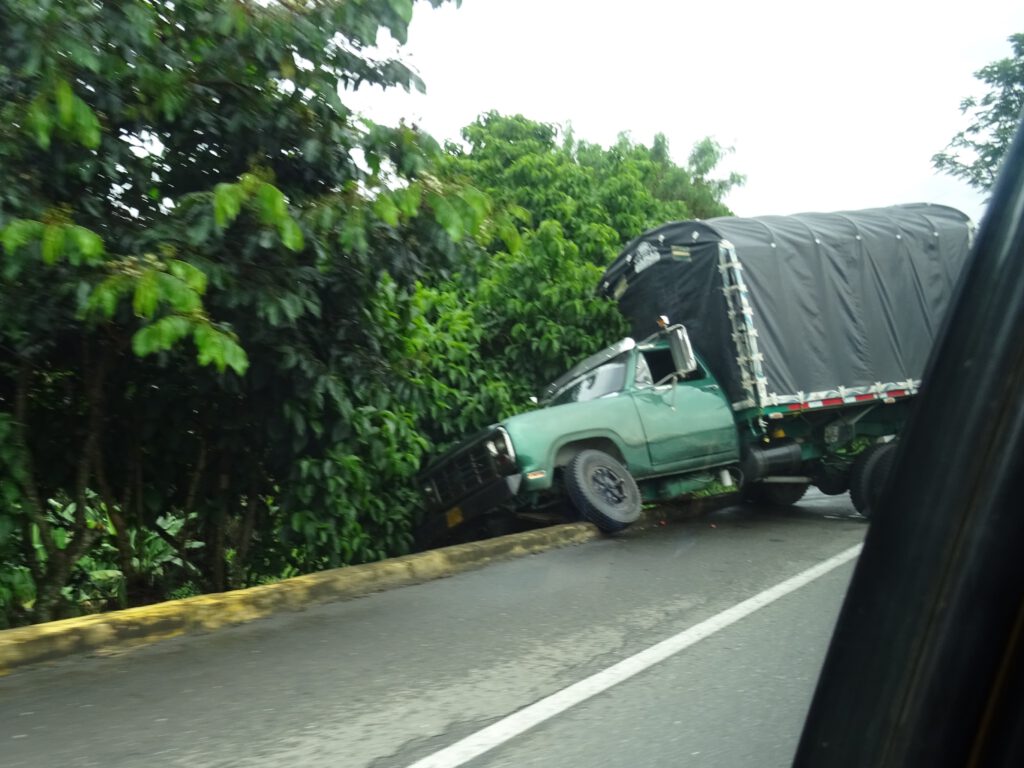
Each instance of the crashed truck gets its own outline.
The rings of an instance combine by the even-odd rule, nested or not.
[[[544,390],[537,407],[496,423],[433,460],[420,475],[424,509],[419,542],[439,541],[454,530],[507,520],[540,509],[562,509],[590,520],[609,533],[626,527],[640,516],[642,505],[701,492],[741,492],[744,499],[774,505],[794,504],[813,485],[826,494],[850,493],[856,510],[868,517],[925,374],[925,366],[969,252],[973,228],[967,215],[942,205],[910,204],[858,211],[673,222],[649,231],[630,242],[604,274],[597,291],[616,300],[631,326],[632,335],[585,359]]]

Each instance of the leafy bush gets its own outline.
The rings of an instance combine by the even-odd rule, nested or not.
[[[326,567],[365,562],[408,551],[416,495],[413,480],[424,458],[471,430],[524,407],[527,397],[576,359],[622,334],[623,324],[610,303],[593,297],[600,267],[635,230],[669,216],[720,210],[725,187],[706,181],[718,148],[705,146],[702,164],[678,169],[659,142],[650,150],[624,140],[608,151],[568,139],[560,146],[551,127],[491,114],[466,129],[470,148],[441,147],[410,126],[385,127],[354,117],[338,96],[357,83],[416,88],[419,80],[401,63],[366,56],[381,25],[403,40],[412,0],[293,4],[238,0],[96,3],[0,1],[0,271],[0,627],[253,584]]]

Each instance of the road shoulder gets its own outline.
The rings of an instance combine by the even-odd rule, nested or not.
[[[351,598],[446,577],[501,561],[586,542],[602,536],[590,523],[569,523],[400,557],[369,564],[333,569],[283,580],[276,583],[222,593],[199,596],[8,630],[0,632],[0,676],[15,669],[78,654],[120,651],[195,632],[208,631],[241,624],[283,612],[303,610],[309,606]]]

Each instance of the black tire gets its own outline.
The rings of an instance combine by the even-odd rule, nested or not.
[[[852,504],[858,513],[865,517],[869,517],[869,498],[867,481],[868,465],[884,444],[872,444],[856,456],[851,466],[850,477],[850,496]]]
[[[635,481],[626,468],[610,456],[600,451],[589,449],[576,454],[565,469],[564,478],[566,490],[573,504],[583,517],[593,523],[601,530],[608,533],[620,531],[638,519],[642,510],[641,494]]]
[[[849,471],[843,471],[834,469],[830,469],[815,477],[815,485],[822,494],[833,496],[840,495],[848,491],[850,486],[850,475]]]
[[[746,503],[758,505],[769,504],[764,490],[765,486],[759,483],[750,483],[742,487],[741,492],[741,498]]]
[[[866,518],[870,519],[877,502],[878,495],[891,466],[896,446],[895,442],[880,444],[874,444],[858,455],[852,466],[850,476],[850,494],[852,503],[859,514]]]
[[[804,496],[810,485],[806,483],[754,483],[743,490],[743,498],[750,503],[781,507],[797,503]]]
[[[893,468],[897,446],[895,442],[887,443],[884,450],[878,452],[874,465],[870,471],[869,479],[871,484],[869,495],[870,504],[868,509],[873,510],[878,509],[882,491],[886,484]]]
[[[802,499],[809,487],[809,483],[771,483],[765,485],[764,491],[765,497],[768,503],[774,506],[789,506],[796,503]]]

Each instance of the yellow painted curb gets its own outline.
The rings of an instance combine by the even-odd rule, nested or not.
[[[502,560],[593,540],[602,534],[590,523],[571,523],[415,554],[364,565],[341,568],[290,578],[276,583],[223,593],[206,595],[14,629],[0,631],[0,676],[16,668],[92,651],[112,651],[138,646],[199,630],[212,630],[253,620],[286,611],[296,611],[315,604],[356,597],[373,592],[437,579]]]

